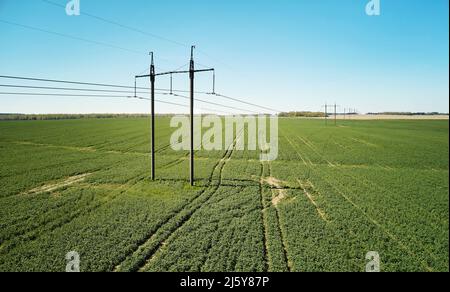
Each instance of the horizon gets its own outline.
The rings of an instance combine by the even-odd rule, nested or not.
[[[123,115],[134,116],[132,115],[141,116],[150,116],[150,113],[140,112],[128,113],[122,112],[118,112],[100,113],[96,112],[78,113],[42,113],[38,114],[34,113],[10,113],[6,112],[4,113],[0,113],[1,116],[15,115],[24,116],[55,116],[60,115],[64,116],[79,115],[85,116],[94,115],[103,116],[112,115],[116,115],[120,116]],[[441,115],[450,115],[450,112],[368,112],[362,113],[360,112],[352,113],[336,112],[337,115],[377,115],[422,115],[426,116]],[[290,111],[288,112],[281,112],[276,115],[295,113],[305,113],[322,114],[325,112],[307,111]],[[180,115],[179,113],[172,113],[169,112],[165,113],[155,113],[155,116]],[[205,115],[216,114],[212,112],[208,113],[197,113],[194,115]],[[260,113],[260,115],[272,115],[269,113]],[[328,113],[328,116],[334,116],[334,113]],[[229,114],[217,114],[220,116],[226,116]],[[249,116],[256,115],[258,114],[247,114]]]

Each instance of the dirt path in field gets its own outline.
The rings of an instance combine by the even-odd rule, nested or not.
[[[272,204],[274,205],[276,212],[276,220],[278,228],[279,233],[281,238],[281,243],[283,247],[283,257],[287,267],[289,271],[293,271],[293,263],[290,259],[288,253],[288,244],[287,244],[285,231],[282,227],[281,215],[279,210],[278,205],[282,200],[286,198],[287,194],[287,191],[281,189],[281,185],[283,182],[279,180],[272,177],[272,171],[271,164],[269,164],[269,178],[268,182],[273,184],[280,189],[276,190],[282,192],[278,192],[278,196],[272,199]]]
[[[93,175],[90,173],[85,173],[87,174],[83,174],[70,177],[63,181],[62,181],[55,183],[42,186],[41,187],[35,188],[24,193],[21,195],[36,195],[44,193],[49,193],[62,188],[81,182],[85,180],[88,176]]]
[[[276,206],[283,200],[287,197],[287,191],[281,187],[283,182],[273,177],[269,177],[267,178],[262,178],[262,183],[266,183],[270,185],[271,187],[275,188],[275,189],[271,191],[275,194],[272,199],[272,203],[275,207]]]
[[[104,204],[106,204],[107,200],[106,200],[99,205],[86,207],[83,212],[78,212],[71,214],[69,219],[64,220],[64,224],[54,223],[61,219],[58,216],[58,218],[46,221],[43,225],[45,228],[49,227],[46,230],[52,231],[61,227],[66,224],[68,224],[74,219],[90,212],[98,208]],[[5,241],[9,241],[13,238],[21,237],[24,238],[31,238],[36,239],[39,235],[36,233],[34,228],[25,230],[21,230],[18,228],[16,233],[12,233],[12,237],[5,238]],[[106,171],[112,169],[124,161],[120,161],[102,170],[102,171]],[[118,185],[114,191],[125,188],[129,182],[129,181],[124,184]],[[82,188],[87,186],[93,187],[87,183],[80,181],[78,186]],[[22,220],[17,220],[12,222],[11,221],[12,226],[20,226]],[[56,210],[53,209],[47,209],[41,216],[46,216],[51,212]],[[21,219],[23,220],[27,220],[33,216],[29,215]],[[24,195],[21,193],[17,194],[17,196]],[[50,181],[45,184],[50,185]],[[94,187],[100,187],[99,185]],[[95,172],[91,174],[94,175]]]
[[[363,115],[346,115],[345,120],[350,120],[348,121],[355,120],[449,120],[449,116],[447,115],[409,115],[411,116],[405,115],[367,115],[361,114]],[[344,120],[344,115],[338,115],[337,118],[339,120]]]
[[[266,272],[282,272],[291,271],[293,266],[291,261],[289,261],[287,253],[287,244],[284,239],[284,235],[282,230],[278,207],[279,203],[287,197],[287,190],[282,188],[283,182],[271,176],[271,167],[270,163],[265,163],[261,162],[261,173],[259,181],[259,188],[261,203],[262,224],[264,229],[264,233],[263,237],[265,252],[265,258]]]

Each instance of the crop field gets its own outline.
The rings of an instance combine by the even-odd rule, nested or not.
[[[300,271],[366,271],[366,254],[371,251],[379,252],[382,271],[449,271],[449,121],[430,120],[388,121],[340,121],[338,126],[324,124],[322,120],[279,119],[279,158],[272,162],[260,162],[258,152],[235,150],[236,139],[242,139],[242,133],[235,136],[235,142],[223,151],[196,151],[196,187],[189,186],[189,152],[175,152],[170,146],[171,127],[169,117],[158,117],[157,122],[156,182],[150,181],[150,121],[146,118],[87,119],[56,121],[0,121],[0,271],[66,271],[66,253],[73,251],[80,253],[81,271],[218,271]]]

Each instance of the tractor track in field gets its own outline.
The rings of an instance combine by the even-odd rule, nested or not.
[[[428,271],[433,271],[433,269],[420,257],[399,239],[387,228],[372,217],[360,206],[354,202],[346,195],[342,191],[338,189],[328,180],[323,177],[324,176],[319,175],[320,179],[321,179],[325,182],[333,189],[348,203],[365,217],[370,223],[374,225],[379,229],[403,250],[413,258],[418,258],[421,265]],[[297,148],[290,142],[292,146],[298,157],[301,157],[300,153],[299,153]],[[305,163],[305,165],[309,167],[312,171],[314,171],[313,167]],[[316,170],[325,176],[319,169]],[[355,178],[356,177],[350,176],[351,177]]]
[[[190,156],[189,155],[189,152],[187,155],[186,153],[183,157],[175,159],[160,167],[162,169],[168,169],[175,166],[180,164],[185,161],[186,157]]]
[[[278,205],[274,205],[276,212],[275,211],[276,217],[278,230],[281,238],[281,242],[283,247],[283,253],[284,261],[287,267],[289,272],[291,272],[293,268],[293,266],[292,261],[289,260],[288,251],[288,247],[285,233],[282,227],[282,223],[281,220],[279,207]],[[270,162],[268,168],[268,174],[270,178],[272,175],[272,170]]]
[[[315,195],[320,193],[315,189],[315,188],[311,182],[309,180],[305,183],[303,182],[299,179],[297,179],[298,184],[300,185],[301,189],[310,202],[315,208],[317,212],[317,213],[322,220],[327,223],[330,223],[330,220],[329,220],[327,215],[324,210],[320,207],[316,201],[315,196]],[[308,187],[313,190],[312,191],[308,190]]]
[[[268,240],[269,234],[268,227],[266,223],[268,221],[266,211],[267,207],[265,202],[263,190],[264,168],[265,170],[264,165],[262,161],[260,164],[261,171],[260,169],[259,193],[261,202],[261,217],[263,229],[263,233],[262,238],[264,245],[264,257],[265,261],[264,264],[264,271],[268,272],[269,270],[269,253]]]
[[[57,167],[72,163],[80,163],[84,161],[91,160],[92,160],[92,157],[85,157],[87,158],[69,160],[64,162],[52,164],[47,165],[43,167],[39,167],[31,168],[27,169],[27,171],[21,172],[12,173],[5,175],[1,175],[0,178],[1,179],[13,177],[23,175],[27,173],[32,172],[41,171],[50,168],[57,168]],[[10,194],[12,195],[1,197],[4,198],[15,195],[17,194]]]
[[[107,200],[99,202],[92,206],[75,213],[75,214],[66,220],[60,220],[61,218],[54,218],[42,224],[38,227],[20,231],[10,235],[6,238],[2,239],[3,250],[12,248],[11,247],[10,243],[14,236],[23,239],[31,238],[34,240],[39,237],[36,233],[41,231],[37,229],[46,228],[45,230],[51,232],[71,222],[77,218],[88,214],[115,200],[121,194],[126,192],[129,188],[145,179],[146,175],[137,175],[120,185],[120,189],[116,190],[112,195],[108,196]],[[112,169],[124,162],[124,160],[120,160],[106,168],[88,171],[89,173],[94,174]],[[180,158],[160,166],[163,168],[171,167],[184,161]],[[31,216],[25,218],[21,218],[11,223],[15,225],[20,225],[23,220],[28,220]],[[46,210],[44,214],[47,214],[55,210]],[[7,197],[22,195],[22,193],[9,196]],[[57,207],[62,208],[66,205],[64,204]],[[136,179],[138,180],[134,183],[129,183]],[[57,189],[49,191],[50,193],[56,191]],[[49,183],[54,183],[54,181],[50,181]],[[16,245],[13,243],[12,247]]]
[[[171,237],[188,222],[191,217],[212,198],[220,187],[222,182],[222,173],[226,163],[230,160],[236,146],[237,136],[233,143],[220,159],[217,162],[212,171],[207,184],[194,198],[175,211],[175,214],[156,227],[154,232],[138,243],[138,247],[129,253],[115,265],[113,272],[119,272],[124,270],[133,272],[140,271],[144,271],[147,266],[155,259],[155,255],[163,248]],[[213,184],[216,171],[218,174],[218,184]],[[206,193],[208,195],[203,198]],[[197,206],[195,203],[198,201]]]
[[[91,160],[93,158],[87,157],[88,158],[77,159],[79,160],[68,161],[52,165],[48,165],[44,168],[40,168],[28,169],[27,172],[40,170],[51,167],[53,168],[75,162],[79,163],[87,160]],[[184,156],[168,162],[158,167],[165,169],[172,167],[181,163],[184,161],[188,154]],[[150,156],[144,153],[124,152],[108,151],[104,152],[102,151],[98,151],[94,149],[92,152],[93,154],[95,152],[101,154],[114,154],[125,155],[129,154],[143,156]],[[111,167],[103,168],[88,170],[86,171],[93,173],[112,169],[114,167],[123,163],[126,159],[113,164],[115,166]],[[24,191],[6,196],[0,197],[0,201],[2,199],[20,195],[23,195]],[[0,179],[24,174],[25,173],[17,173],[5,176],[0,176]],[[35,146],[48,147],[45,145],[37,145]],[[49,181],[46,183],[55,182],[53,181]],[[65,145],[60,147],[65,148]],[[27,141],[27,145],[31,145],[28,143]],[[60,146],[54,146],[58,148]]]
[[[51,144],[39,143],[24,141],[13,141],[7,143],[11,144],[29,146],[33,146],[52,149],[59,149],[84,153],[88,153],[111,154],[128,155],[141,156],[149,156],[149,153],[133,151],[109,150],[102,148],[72,146],[60,145]],[[155,150],[155,152],[163,151],[171,146],[169,145],[165,145],[160,148]]]
[[[360,182],[363,185],[370,188],[378,189],[382,193],[389,193],[389,190],[382,186],[366,178],[362,177],[357,177],[347,173],[348,172],[342,172],[344,176],[352,179],[352,180]],[[411,207],[417,208],[426,214],[429,213],[423,207],[416,203],[414,203],[410,200],[402,201],[396,198],[392,197],[387,198],[396,204],[401,205],[405,204]],[[448,223],[441,220],[436,214],[432,213],[430,219],[437,223],[444,226]],[[321,159],[325,162],[331,164],[321,153],[315,152],[319,157]],[[379,165],[376,166],[386,170],[393,170],[392,168]],[[299,139],[304,142],[301,137],[295,136],[298,140]],[[332,164],[330,166],[334,167],[337,165]],[[310,165],[313,166],[315,165]]]
[[[94,169],[86,171],[91,174],[91,176],[96,174],[102,171],[106,171],[111,169],[122,163],[127,160],[120,160],[106,168]],[[27,217],[22,217],[9,223],[9,225],[14,224],[12,225],[16,225],[21,221],[26,220],[32,217],[33,216],[29,216]],[[30,191],[29,189],[29,191],[25,191],[20,193],[5,197],[2,198],[2,199],[11,197],[16,196],[20,196]],[[45,184],[47,185],[53,183],[55,183],[59,180],[53,180],[51,181],[47,181]],[[46,214],[53,210],[46,210],[44,214]],[[58,190],[59,189],[56,189],[48,193],[51,193]],[[62,205],[57,206],[60,207],[64,205]]]
[[[40,143],[31,142],[25,141],[11,141],[6,143],[12,144],[33,146],[54,149],[59,149],[84,153],[108,154],[127,155],[149,157],[151,154],[143,152],[129,151],[129,150],[136,146],[145,145],[145,143],[141,143],[134,145],[130,147],[126,150],[107,150],[103,148],[86,147],[72,146],[59,145]],[[182,163],[184,159],[188,154],[187,154],[181,158],[174,160],[160,166],[161,168],[166,169]],[[155,150],[155,153],[161,153],[170,148],[172,144],[168,143]],[[64,162],[54,165],[50,165],[53,167],[63,165],[68,163]],[[17,175],[19,174],[13,174],[6,176],[0,176],[0,178]],[[102,147],[112,144],[108,142],[103,145]],[[170,134],[162,136],[164,138],[170,136]],[[88,160],[91,158],[86,158],[83,160]],[[40,167],[35,170],[41,169]],[[46,166],[47,169],[50,166]]]
[[[19,175],[22,175],[28,172],[35,171],[43,170],[49,168],[55,168],[59,166],[63,166],[67,164],[74,163],[79,163],[88,160],[93,160],[93,158],[91,157],[85,157],[85,158],[70,160],[59,163],[46,165],[45,167],[41,167],[31,168],[27,169],[27,171],[10,174],[2,176],[0,176],[0,180],[2,178],[6,178]],[[105,154],[110,154],[112,153],[91,151],[89,153]],[[54,148],[69,149],[64,147],[67,147],[65,146],[55,146]],[[39,145],[34,145],[34,146],[43,147],[48,147],[44,145],[41,146]],[[87,151],[81,151],[79,152],[88,153],[88,152]],[[32,145],[27,142],[26,141],[27,145]],[[11,196],[18,195],[16,194],[12,194]],[[101,157],[97,157],[94,159],[98,159]],[[98,169],[98,170],[102,170],[105,168],[100,168],[102,169]],[[119,163],[114,163],[115,165]],[[90,171],[96,171],[94,170],[96,169],[92,170]],[[118,154],[122,154],[120,153],[115,153]]]
[[[220,187],[222,183],[222,173],[225,166],[227,162],[229,162],[233,153],[238,138],[237,136],[233,143],[225,153],[223,157],[217,163],[211,175],[208,185],[201,194],[198,198],[209,191],[211,192],[205,199],[202,203],[195,207],[195,205],[193,209],[181,222],[174,230],[171,230],[170,234],[162,241],[160,243],[151,256],[147,258],[143,265],[138,268],[138,271],[144,271],[147,266],[154,260],[156,255],[171,237],[178,230],[182,228],[187,221],[202,207],[210,201],[214,196]],[[212,184],[214,179],[214,173],[218,170],[218,183],[214,185]],[[241,135],[242,133],[238,134]]]
[[[386,227],[368,214],[362,207],[357,204],[343,192],[333,185],[330,181],[325,178],[321,177],[322,181],[323,180],[342,197],[357,210],[364,215],[368,221],[375,225],[403,250],[413,258],[418,260],[425,270],[429,272],[433,272],[433,268],[432,268],[423,260],[421,256],[419,256],[405,244],[399,239]],[[436,259],[434,255],[428,254],[432,258]]]
[[[39,227],[16,234],[15,234],[13,239],[9,238],[9,239],[2,242],[4,245],[1,251],[5,251],[13,249],[18,243],[22,243],[25,241],[34,241],[38,239],[43,232],[52,232],[59,229],[75,220],[81,216],[85,216],[89,214],[107,204],[112,202],[116,199],[122,194],[126,192],[130,188],[137,184],[141,181],[146,178],[146,175],[139,175],[132,178],[125,183],[121,185],[120,189],[116,190],[109,196],[105,197],[107,200],[98,203],[93,205],[89,208],[84,208],[76,212],[70,216],[66,218],[62,217],[56,218],[48,222],[43,223]],[[47,213],[52,211],[50,209]]]
[[[128,188],[134,185],[129,183],[138,178],[140,178],[136,181],[136,185],[138,183],[144,179],[145,179],[146,175],[141,175],[141,174],[134,177],[123,183],[118,187],[122,189],[118,189],[119,193],[108,196],[108,200],[101,202],[91,208],[86,209],[76,214],[72,218],[68,223],[78,217],[83,216],[103,206],[104,205],[113,201],[121,194],[127,191]],[[50,225],[54,222],[60,218],[56,218],[46,222],[41,225],[41,226],[27,230],[24,232],[18,232],[13,234],[7,238],[3,239],[4,243],[10,241],[12,236],[27,236],[27,234],[31,234],[37,229],[42,227],[42,225]],[[114,168],[124,162],[124,160],[120,160],[106,168],[94,170],[89,171],[93,175],[103,171],[107,171]],[[16,225],[20,225],[23,220],[27,220],[32,217],[30,216],[26,217],[23,217],[14,221],[10,224]],[[47,214],[55,210],[53,209],[51,210],[46,210],[44,214]],[[50,232],[58,228],[58,226],[54,228],[50,228]],[[60,208],[65,206],[65,204],[57,206]],[[13,196],[22,195],[20,194],[15,194]],[[53,183],[53,181],[47,183]]]
[[[433,269],[412,250],[405,244],[386,227],[371,216],[360,206],[357,204],[347,195],[335,185],[333,185],[326,177],[328,176],[321,170],[317,168],[317,172],[321,173],[323,175],[319,177],[324,181],[333,189],[343,198],[354,207],[364,215],[371,223],[375,225],[385,233],[390,239],[394,241],[397,245],[411,256],[415,258],[419,258],[420,264],[428,271],[433,271]],[[365,178],[359,178],[350,174],[344,173],[344,176],[350,178],[355,181],[360,181],[363,186],[372,187],[379,190],[383,193],[388,193],[390,191],[380,185]],[[422,211],[427,212],[422,207],[416,204],[411,203],[407,200],[407,204],[416,208]],[[398,199],[390,197],[388,199],[400,205],[405,203]],[[438,258],[433,254],[426,254],[435,261]],[[420,244],[415,237],[413,239],[414,242]],[[323,159],[324,159],[322,155],[318,155]],[[434,219],[439,220],[436,216]]]

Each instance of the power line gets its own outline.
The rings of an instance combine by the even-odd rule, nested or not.
[[[119,88],[130,89],[134,89],[134,87],[130,86],[112,84],[100,83],[83,82],[77,81],[60,80],[54,79],[46,79],[38,78],[26,77],[16,76],[0,75],[0,78],[9,79],[21,80],[28,81],[49,82],[53,83],[57,83],[72,84],[76,85],[97,86],[104,87]],[[142,87],[138,87],[138,89],[149,89]]]
[[[31,96],[68,97],[89,97],[112,98],[134,98],[144,100],[151,100],[148,98],[140,97],[136,97],[129,95],[126,96],[122,95],[115,95],[93,94],[77,94],[55,93],[41,93],[19,92],[0,92],[0,95],[8,95]],[[79,89],[68,88],[46,87],[25,86],[5,85],[0,85],[0,87],[6,87],[30,89],[47,89],[51,90],[86,91],[112,93],[134,93],[129,91],[119,91]],[[240,109],[233,107],[203,100],[199,99],[195,99],[202,103],[213,105],[226,108],[231,109],[247,112],[257,113],[257,112],[246,110]],[[189,99],[189,97],[177,94],[161,93],[155,93],[160,95],[180,97],[185,99]],[[166,102],[160,101],[160,102],[172,105],[181,105],[176,103]],[[188,107],[187,105],[183,105],[183,107]],[[141,94],[144,92],[136,92]]]
[[[138,51],[111,44],[103,42],[96,41],[79,37],[74,36],[57,32],[51,31],[45,29],[39,28],[32,26],[21,24],[4,20],[0,19],[0,22],[13,26],[15,26],[23,28],[30,30],[37,31],[62,37],[66,38],[80,41],[97,45],[121,50],[137,54],[145,54],[145,53]]]
[[[119,85],[115,84],[99,83],[85,82],[64,80],[36,78],[19,76],[0,75],[0,78],[17,80],[30,81],[45,82],[67,84],[75,85],[94,86],[115,88],[124,89],[135,89],[135,87],[131,86]],[[106,90],[102,91],[98,90],[62,88],[54,87],[45,88],[41,88],[37,86],[30,86],[29,89],[46,89],[65,90],[101,92],[120,93],[134,93],[131,91],[120,91]],[[273,109],[248,102],[235,98],[215,93],[216,96],[237,102],[245,104],[267,110],[271,112],[282,112]],[[220,105],[229,108],[236,110],[242,111],[246,111],[256,113],[256,112],[228,106]],[[190,91],[174,89],[173,88],[172,92],[181,93],[187,93]],[[194,93],[201,94],[210,95],[213,93],[207,92],[197,91]],[[170,89],[156,89],[154,90],[165,92],[170,92]],[[142,90],[149,90],[149,88],[141,87],[136,87],[136,89]],[[209,102],[208,103],[215,105],[219,105],[217,103]],[[142,94],[146,94],[149,92],[136,92]],[[206,101],[200,101],[202,102],[208,102]]]
[[[0,22],[10,25],[16,26],[28,29],[47,33],[76,40],[117,49],[139,54],[144,54],[144,53],[118,46],[102,42],[95,41],[83,38],[73,36],[30,26],[12,22],[0,19]],[[0,76],[0,78],[5,78],[25,80],[36,81],[54,82],[63,83],[83,85],[98,86],[121,88],[126,88],[130,89],[134,87],[126,86],[105,84],[93,83],[58,80],[43,79],[33,78],[15,77],[9,76]],[[234,98],[220,94],[213,93],[213,95],[245,104],[253,106],[273,112],[283,112],[281,111],[275,110],[244,101],[236,98]],[[188,91],[182,90],[170,90],[174,92],[188,93]],[[61,6],[61,5],[45,0],[41,0],[51,4]],[[194,92],[200,94],[212,94],[209,92]],[[186,66],[186,64],[174,70],[174,72]],[[160,91],[170,91],[165,89],[154,89]],[[90,15],[101,20],[103,18]],[[148,89],[141,87],[135,87],[138,89]],[[110,22],[118,25],[123,26],[117,23]],[[148,71],[147,68],[143,73]],[[88,15],[87,13],[83,13],[84,15]],[[205,65],[200,65],[205,67]]]
[[[190,45],[171,39],[146,31],[127,25],[122,24],[116,21],[112,20],[90,13],[83,10],[82,16],[86,16],[108,24],[116,26],[125,29],[150,37],[174,44],[185,48],[190,48]],[[214,61],[221,63],[226,66],[230,68],[230,66],[214,57],[211,56],[207,53],[199,49],[198,52],[209,58]],[[65,5],[61,4],[48,0],[40,0],[46,3],[61,8],[65,8]]]
[[[11,92],[0,92],[0,95],[10,95],[31,96],[49,96],[70,97],[77,97],[98,98],[96,97],[103,98],[121,98],[130,99],[145,100],[147,101],[151,99],[149,98],[142,97],[136,96],[130,96],[108,95],[90,95],[88,94],[84,95],[78,94],[61,94],[39,93],[33,93]],[[155,99],[155,101],[159,103],[189,108],[189,106],[182,104]]]
[[[111,20],[83,11],[82,15],[110,24],[129,30],[148,36],[162,40],[168,42],[184,47],[190,47],[185,44],[154,34],[126,25],[124,25],[115,21]],[[65,8],[65,5],[64,5],[47,0],[42,0],[43,2],[56,6],[60,7]]]
[[[248,111],[244,109],[240,109],[233,107],[222,105],[217,104],[215,103],[197,99],[194,100],[205,104],[206,104],[218,106],[224,108],[236,110],[242,112],[244,112],[257,113],[255,112]],[[212,109],[204,107],[200,107],[201,110],[205,110],[217,112],[230,115],[233,115],[233,113],[225,111],[214,109]],[[179,97],[185,99],[189,99],[189,97],[176,94],[163,93],[163,95],[170,95],[175,97]]]
[[[215,109],[211,109],[203,107],[200,107],[201,110],[206,111],[210,111],[211,113],[215,112],[227,115],[233,115],[233,113],[219,110]]]
[[[101,95],[79,94],[61,94],[39,93],[34,93],[12,92],[0,92],[0,95],[4,95],[37,96],[50,96],[73,97],[90,97],[113,98],[121,98],[130,99],[145,100],[149,102],[150,98],[148,98],[137,96],[133,96],[111,95]],[[156,102],[164,104],[177,106],[186,108],[190,107],[188,105],[172,102],[155,99]],[[206,111],[217,112],[232,115],[232,113],[219,110],[202,107],[202,110],[208,110]],[[121,92],[119,91],[111,91],[114,92]],[[77,90],[76,88],[71,90]],[[127,93],[124,90],[123,93]],[[2,86],[4,85],[0,85],[0,87]],[[24,87],[27,88],[29,87]]]
[[[12,88],[31,89],[38,89],[53,90],[74,91],[96,92],[115,93],[134,93],[133,91],[110,90],[95,89],[79,88],[58,87],[35,86],[16,85],[4,84],[0,84],[0,87]],[[143,94],[147,94],[147,92],[138,91],[140,92],[136,92],[136,93]]]
[[[40,93],[20,92],[0,92],[1,95],[13,95],[34,96],[50,96],[71,97],[96,97],[117,98],[134,98],[134,96],[114,95],[107,95],[87,94],[74,94],[54,93]],[[138,99],[145,99],[147,98],[139,97],[135,97]]]
[[[31,89],[57,90],[70,91],[94,92],[115,93],[124,93],[133,94],[133,91],[106,90],[105,90],[78,88],[50,87],[32,86],[12,85],[8,85],[0,84],[0,87],[12,88]],[[6,92],[1,95],[15,95],[38,96],[52,96],[75,97],[125,97],[129,98],[130,96],[104,95],[82,94],[49,93],[26,93]],[[244,111],[244,110],[219,104],[198,99],[196,99],[197,101],[208,104],[218,106]],[[161,93],[156,93],[156,94],[168,96],[169,95],[182,98],[189,99],[189,97],[183,96],[177,94]],[[146,92],[136,92],[136,94],[146,94]],[[140,99],[151,99],[145,98],[137,98]]]
[[[259,114],[259,112],[248,110],[238,108],[230,106],[220,104],[213,102],[207,101],[200,99],[197,98],[196,101],[207,104],[218,106],[230,109],[247,112],[255,114]],[[190,99],[190,97],[182,95],[176,94],[163,93],[163,95],[170,95],[186,99]]]
[[[10,79],[28,81],[46,82],[55,83],[69,84],[78,85],[94,86],[105,87],[117,88],[128,89],[134,89],[135,87],[131,86],[113,84],[99,83],[84,82],[76,81],[61,80],[55,79],[48,79],[38,78],[26,77],[18,76],[0,75],[0,78],[6,79]],[[136,87],[137,89],[145,90],[149,90],[149,88],[143,87]],[[156,89],[154,90],[163,91],[169,91],[169,89]],[[186,91],[176,90],[179,92],[188,92]],[[202,92],[197,92],[200,93]]]
[[[216,93],[213,94],[213,95],[224,98],[230,100],[238,102],[249,105],[263,109],[268,110],[272,112],[278,112],[280,113],[283,112],[275,109],[271,109],[267,107],[262,106],[252,103],[248,102],[235,98],[231,97]]]

